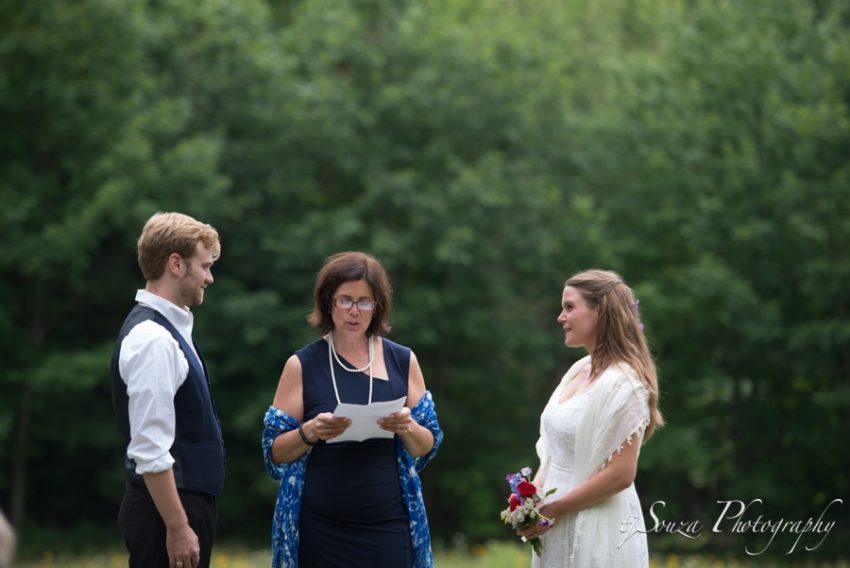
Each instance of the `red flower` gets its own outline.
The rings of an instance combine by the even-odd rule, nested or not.
[[[535,485],[527,481],[524,480],[519,482],[517,488],[521,496],[526,497],[531,497],[537,493],[537,489]]]
[[[512,493],[510,496],[509,502],[510,506],[510,511],[513,512],[516,508],[518,506],[521,504],[521,500],[516,495]]]

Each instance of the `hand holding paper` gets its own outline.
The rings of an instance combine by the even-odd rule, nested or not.
[[[403,434],[409,432],[412,427],[415,423],[411,416],[411,410],[405,406],[401,409],[393,413],[378,420],[379,427],[394,434]]]
[[[360,441],[371,438],[392,438],[394,433],[383,429],[377,424],[378,420],[401,410],[404,406],[407,397],[402,397],[393,401],[375,402],[369,405],[362,405],[343,403],[339,403],[332,413],[337,417],[345,417],[351,419],[351,425],[339,436],[327,441],[327,443],[334,443],[344,441]]]

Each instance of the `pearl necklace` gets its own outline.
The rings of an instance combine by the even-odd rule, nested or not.
[[[338,404],[342,403],[341,402],[335,377],[333,361],[336,360],[340,367],[351,373],[364,372],[367,368],[369,372],[369,387],[368,400],[367,404],[371,404],[373,388],[373,364],[375,352],[374,347],[374,335],[369,336],[368,342],[369,356],[369,360],[367,364],[361,368],[355,368],[344,365],[338,356],[334,344],[333,333],[328,333],[325,337],[329,345],[329,365],[334,391]]]

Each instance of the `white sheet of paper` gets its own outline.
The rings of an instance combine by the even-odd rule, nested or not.
[[[333,412],[334,416],[346,417],[352,420],[352,424],[338,437],[328,440],[327,443],[332,443],[346,441],[360,441],[371,438],[392,438],[394,433],[382,429],[377,425],[377,420],[402,409],[406,400],[406,396],[392,401],[374,402],[369,405],[363,405],[344,403],[339,403]]]

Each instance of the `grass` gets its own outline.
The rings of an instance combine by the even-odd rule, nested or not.
[[[515,543],[496,542],[486,545],[475,545],[469,550],[440,550],[435,553],[435,567],[440,568],[527,568],[530,564],[530,552],[526,547]],[[107,552],[75,556],[63,556],[47,551],[37,558],[15,562],[15,566],[23,568],[123,568],[127,566],[126,553],[118,549]],[[651,568],[776,568],[789,566],[788,561],[772,563],[758,558],[750,560],[725,560],[706,555],[654,554],[651,563]],[[269,550],[251,550],[229,547],[216,548],[211,568],[269,568],[271,558]],[[799,563],[793,565],[808,568],[850,568],[850,561],[840,561],[833,563]]]

